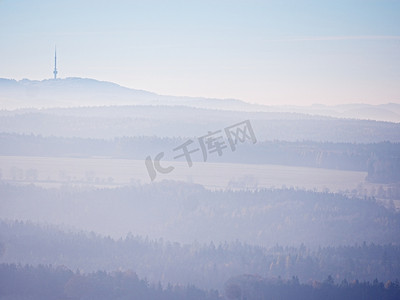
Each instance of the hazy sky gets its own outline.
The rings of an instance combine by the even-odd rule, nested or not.
[[[31,0],[0,0],[0,77],[18,79],[43,79],[52,77],[55,43],[57,47],[59,77],[86,77],[114,82],[127,87],[147,90],[161,94],[232,98],[265,104],[308,104],[317,103],[330,104],[362,102],[369,103],[400,102],[400,1],[370,0],[261,1],[249,0],[154,1],[148,0],[137,1]]]

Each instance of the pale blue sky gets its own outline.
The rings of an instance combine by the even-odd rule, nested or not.
[[[220,0],[186,1],[121,1],[0,0],[0,77],[18,79],[43,79],[52,77],[54,44],[57,44],[59,77],[86,77],[114,82],[128,87],[147,90],[162,94],[230,98],[265,104],[304,104],[375,103],[400,102],[400,1],[371,0],[293,1]]]

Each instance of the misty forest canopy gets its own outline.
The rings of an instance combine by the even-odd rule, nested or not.
[[[336,193],[318,192],[290,189],[263,189],[255,191],[210,191],[199,185],[164,181],[160,183],[116,188],[85,188],[65,186],[61,188],[42,188],[29,185],[25,186],[16,186],[4,183],[0,185],[0,195],[2,199],[2,209],[0,217],[4,219],[30,220],[52,224],[63,224],[68,226],[111,235],[117,238],[125,235],[129,232],[153,238],[162,238],[179,242],[223,243],[237,240],[255,245],[272,246],[276,244],[298,246],[303,243],[309,247],[370,243],[383,244],[400,242],[398,232],[400,224],[399,213],[376,202],[374,198],[365,198],[350,197]]]

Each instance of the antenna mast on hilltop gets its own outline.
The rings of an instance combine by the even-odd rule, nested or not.
[[[58,74],[57,67],[57,61],[56,50],[56,46],[55,49],[55,54],[54,69],[53,73],[54,75],[54,79],[57,79],[57,72]]]

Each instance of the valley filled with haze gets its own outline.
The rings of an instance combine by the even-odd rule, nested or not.
[[[293,275],[302,285],[317,281],[323,282],[330,276],[336,282],[359,280],[371,281],[378,279],[385,282],[398,278],[400,265],[399,231],[400,221],[400,127],[400,123],[365,119],[343,118],[291,111],[275,111],[266,107],[262,110],[240,101],[168,97],[126,89],[111,83],[87,79],[73,78],[37,82],[2,80],[1,97],[5,104],[19,103],[20,108],[6,109],[0,112],[1,135],[1,255],[2,262],[36,266],[63,266],[87,274],[101,270],[107,272],[132,270],[151,284],[194,285],[208,292],[207,297],[231,297],[229,293],[262,293],[246,286],[254,281],[267,287],[272,284],[264,279],[292,280]],[[398,105],[387,105],[394,116]]]
[[[378,4],[373,1],[298,1],[224,1],[206,2],[117,1],[113,3],[88,1],[54,2],[39,3],[0,1],[0,36],[5,41],[0,60],[0,300],[73,299],[400,299],[400,102],[399,75],[400,5],[387,1]]]

